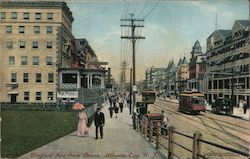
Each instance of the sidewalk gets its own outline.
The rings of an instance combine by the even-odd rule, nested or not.
[[[239,109],[241,108],[235,107],[234,107],[232,116],[241,118],[245,120],[250,120],[250,109],[247,109],[247,111],[245,115],[243,112],[243,110]],[[160,97],[159,99],[169,101],[167,102],[178,103],[180,102],[177,100],[172,100],[168,98],[164,98]],[[206,106],[206,110],[211,111],[211,105],[207,104]]]
[[[19,159],[40,159],[44,158],[49,159],[62,159],[83,159],[87,158],[96,159],[110,158],[115,159],[135,159],[142,158],[140,159],[153,158],[162,158],[162,157],[153,146],[144,139],[139,133],[132,129],[131,122],[131,117],[129,114],[129,110],[126,106],[124,109],[124,112],[118,114],[118,118],[110,118],[108,110],[109,104],[106,104],[102,110],[105,115],[104,138],[102,139],[95,140],[95,128],[93,124],[89,129],[90,135],[89,137],[77,137],[75,132],[59,139],[55,141],[41,147],[24,155],[19,157]]]

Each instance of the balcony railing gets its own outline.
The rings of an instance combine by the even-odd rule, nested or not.
[[[77,89],[77,84],[73,83],[68,83],[66,84],[61,84],[59,88],[62,89]]]

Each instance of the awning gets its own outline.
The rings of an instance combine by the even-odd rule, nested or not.
[[[14,90],[16,91],[11,91],[7,93],[9,94],[18,94],[18,91]]]

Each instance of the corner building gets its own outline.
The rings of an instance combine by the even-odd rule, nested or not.
[[[0,31],[1,35],[0,40],[0,46],[1,50],[0,57],[0,62],[1,66],[0,71],[0,102],[44,103],[50,102],[55,103],[57,99],[56,95],[58,83],[58,69],[63,68],[69,68],[71,55],[70,50],[70,45],[74,38],[71,32],[73,19],[72,14],[65,2],[42,1],[36,2],[32,1],[0,1]]]
[[[249,72],[250,56],[250,41],[249,37],[250,25],[250,20],[236,20],[233,25],[231,30],[217,30],[212,33],[207,40],[207,70],[208,74],[207,78],[208,82],[206,95],[209,101],[215,100],[219,97],[224,97],[233,101],[233,106],[238,106],[239,100],[246,100],[248,105],[250,104],[250,82],[249,80],[250,76]]]

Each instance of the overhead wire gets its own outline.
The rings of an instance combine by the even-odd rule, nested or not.
[[[136,18],[139,18],[142,14],[143,16],[143,13],[147,7],[149,3],[147,3],[143,6],[145,7],[141,10],[141,13],[140,11]]]
[[[142,19],[146,19],[153,11],[156,7],[158,3],[157,0],[154,5],[151,9]]]

